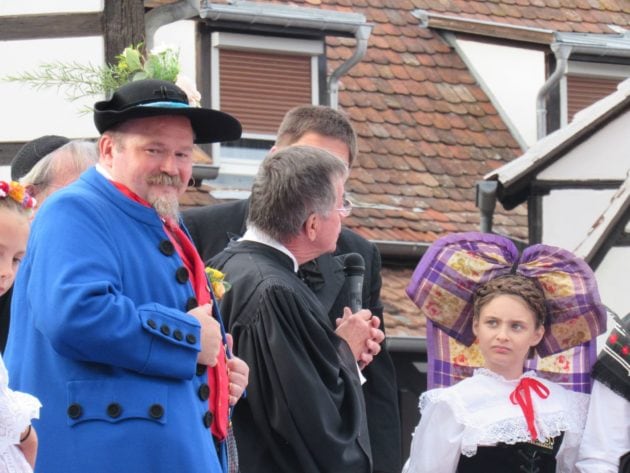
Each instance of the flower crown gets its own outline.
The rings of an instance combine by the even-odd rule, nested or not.
[[[36,201],[33,197],[29,195],[24,186],[15,181],[8,182],[4,181],[0,181],[0,199],[11,198],[25,209],[33,209],[36,205]]]

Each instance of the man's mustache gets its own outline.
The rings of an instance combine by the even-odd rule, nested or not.
[[[180,188],[181,184],[181,179],[177,176],[172,176],[165,173],[161,173],[154,176],[149,177],[147,180],[148,184],[166,185]]]

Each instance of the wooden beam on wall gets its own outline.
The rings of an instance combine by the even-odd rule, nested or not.
[[[134,45],[144,41],[145,34],[144,13],[144,4],[143,0],[120,0],[116,1],[104,1],[104,19],[103,23],[104,27],[105,61],[110,64],[114,63],[116,56],[122,52],[124,48],[130,45]]]
[[[103,15],[101,11],[92,13],[78,13],[31,15],[6,16],[0,17],[0,41],[23,40],[68,37],[92,36],[102,34],[103,26]]]

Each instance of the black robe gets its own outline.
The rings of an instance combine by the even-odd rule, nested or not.
[[[292,260],[280,251],[259,243],[245,241],[234,244],[211,260],[213,267],[223,271],[232,287],[221,302],[221,310],[225,322],[234,339],[234,352],[250,366],[250,376],[246,399],[240,400],[234,411],[233,420],[242,473],[324,473],[328,472],[367,473],[371,471],[371,458],[364,403],[355,361],[348,345],[331,330],[327,314],[313,293],[294,273]]]
[[[402,440],[396,375],[392,359],[384,344],[381,351],[362,372],[367,380],[363,387],[375,473],[399,473],[401,468]],[[356,252],[362,255],[365,263],[365,273],[362,299],[363,307],[368,309],[381,320],[381,328],[385,331],[383,316],[383,305],[380,298],[381,284],[381,260],[377,247],[348,228],[342,228],[337,243],[335,255],[325,254],[316,259],[324,279],[324,286],[310,286],[330,316],[330,327],[335,328],[335,319],[343,315],[343,307],[349,305],[349,294],[343,270],[342,256],[348,253]],[[249,208],[249,199],[190,209],[183,212],[183,218],[195,244],[204,261],[208,261],[224,249],[232,239],[236,239],[244,234],[246,229],[246,219]]]

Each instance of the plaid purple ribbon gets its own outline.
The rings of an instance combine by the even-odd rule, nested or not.
[[[483,359],[476,345],[467,346],[450,337],[427,319],[427,389],[450,386],[473,374],[474,370],[483,366]],[[591,370],[596,358],[596,347],[595,340],[544,358],[536,357],[526,361],[525,370],[534,370],[542,377],[561,385],[568,389],[579,392],[590,393],[592,385],[591,376]]]
[[[462,344],[470,346],[475,338],[472,329],[473,307],[473,296],[477,287],[498,276],[512,272],[537,280],[545,293],[547,317],[543,339],[536,349],[539,356],[543,358],[589,342],[606,329],[606,310],[601,302],[593,272],[585,262],[566,250],[542,244],[532,245],[525,250],[520,258],[517,248],[509,239],[498,235],[472,232],[449,235],[439,239],[431,246],[418,265],[406,290],[408,295],[430,322]]]

